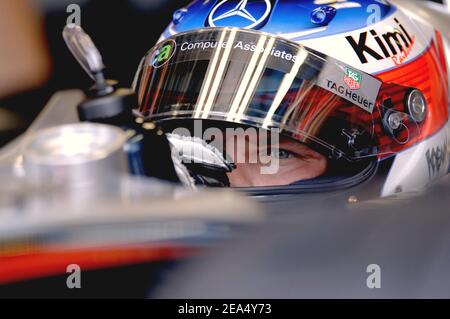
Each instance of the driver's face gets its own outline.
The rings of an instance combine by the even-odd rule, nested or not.
[[[232,144],[227,138],[225,143],[232,146],[233,150],[228,147],[226,149],[227,153],[234,161],[237,167],[232,173],[228,174],[229,179],[232,187],[250,187],[279,186],[288,185],[301,180],[305,180],[315,178],[325,174],[327,167],[327,161],[326,157],[303,144],[284,137],[280,137],[279,145],[272,145],[269,150],[266,146],[249,147],[250,142],[243,137],[241,143],[236,143],[236,139],[242,138],[238,136]],[[247,160],[252,156],[251,152],[265,153],[274,158],[278,162],[278,167],[275,174],[261,174],[264,165],[261,161],[251,162]],[[245,161],[236,161],[237,158],[245,158]]]

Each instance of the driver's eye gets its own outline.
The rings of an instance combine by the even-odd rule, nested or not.
[[[281,149],[272,149],[271,152],[271,156],[277,158],[281,160],[288,159],[294,157],[294,154],[291,152],[287,150]]]

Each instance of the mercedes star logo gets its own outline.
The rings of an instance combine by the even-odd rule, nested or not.
[[[237,26],[249,29],[256,28],[266,21],[271,11],[272,7],[270,0],[256,1],[242,0],[229,10],[227,10],[227,6],[230,7],[234,1],[224,0],[217,5],[211,12],[208,19],[209,26],[213,27],[220,26]],[[234,17],[238,17],[242,18],[241,21],[231,20]],[[220,21],[222,24],[218,25]]]

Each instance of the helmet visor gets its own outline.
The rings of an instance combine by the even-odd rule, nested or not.
[[[419,135],[419,125],[408,113],[408,107],[404,102],[410,88],[383,83],[374,77],[329,57],[290,41],[266,34],[247,30],[224,28],[208,28],[180,34],[161,42],[146,54],[136,79],[135,86],[139,100],[139,114],[149,120],[158,122],[174,119],[191,119],[216,120],[245,125],[249,125],[268,130],[277,129],[283,134],[305,144],[310,144],[334,156],[347,158],[351,160],[395,152]]]

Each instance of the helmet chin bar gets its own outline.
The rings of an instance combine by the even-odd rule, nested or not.
[[[359,162],[356,167],[349,170],[349,166],[347,162],[337,161],[333,163],[336,165],[343,165],[339,167],[345,168],[336,173],[337,169],[334,169],[323,176],[314,179],[298,181],[289,185],[282,186],[260,187],[238,188],[237,190],[253,196],[262,197],[266,197],[284,195],[294,195],[324,193],[340,190],[342,191],[356,187],[373,178],[376,174],[379,167],[379,163],[377,159],[366,159]]]

